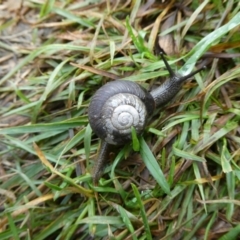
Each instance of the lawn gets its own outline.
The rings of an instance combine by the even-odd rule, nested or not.
[[[71,240],[80,239],[146,239],[179,240],[240,239],[240,63],[240,5],[238,0],[220,1],[187,1],[140,1],[80,0],[76,1],[32,0],[0,1],[0,211],[0,239],[28,240],[57,239]],[[151,91],[169,79],[169,74],[156,48],[161,46],[171,67],[180,76],[184,76],[198,69],[203,68],[199,73],[185,81],[179,92],[166,105],[156,108],[149,118],[142,134],[137,135],[135,129],[131,129],[132,141],[123,145],[112,146],[96,185],[93,180],[102,142],[91,128],[88,117],[89,104],[96,91],[109,82],[119,79],[132,81]]]

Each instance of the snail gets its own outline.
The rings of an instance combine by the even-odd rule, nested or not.
[[[165,58],[163,51],[160,51],[160,55],[170,75],[170,79],[166,80],[162,85],[149,92],[140,85],[134,82],[126,80],[116,80],[103,85],[93,96],[90,102],[88,110],[89,123],[93,131],[102,141],[101,146],[96,163],[95,164],[93,175],[93,183],[96,185],[102,174],[110,151],[113,145],[123,145],[131,140],[132,127],[135,128],[137,135],[141,135],[143,132],[147,121],[156,108],[166,105],[180,90],[184,81],[193,76],[203,69],[201,68],[185,76],[180,76],[179,74],[175,74]]]

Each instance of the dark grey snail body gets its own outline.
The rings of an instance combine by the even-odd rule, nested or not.
[[[101,175],[110,150],[112,145],[118,145],[125,144],[126,142],[131,140],[131,130],[133,126],[139,136],[142,133],[146,124],[147,119],[151,116],[155,108],[166,105],[179,91],[184,81],[200,71],[200,69],[186,76],[178,76],[174,73],[165,59],[162,52],[160,54],[170,75],[170,79],[166,81],[159,87],[150,92],[149,92],[138,84],[137,83],[125,80],[118,80],[108,83],[99,89],[92,98],[89,107],[89,121],[92,128],[98,137],[102,139],[102,143],[93,174],[93,181],[96,185]]]

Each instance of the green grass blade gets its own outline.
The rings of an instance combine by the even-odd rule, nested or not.
[[[140,149],[140,145],[137,135],[136,131],[134,127],[131,127],[132,142],[133,146],[133,150],[135,151],[139,151]]]
[[[230,230],[225,234],[221,237],[220,236],[219,240],[228,240],[232,239],[230,240],[235,240],[239,239],[240,231],[240,226],[239,224],[237,225],[233,228]]]
[[[71,128],[80,127],[78,126],[85,125],[88,121],[87,122],[86,118],[83,118],[79,117],[81,118],[75,118],[74,122],[73,119],[64,121],[62,122],[55,123],[37,124],[33,124],[31,125],[14,127],[2,129],[0,130],[0,134],[9,134],[7,135],[16,134],[36,133],[38,132],[45,132],[50,130],[55,131],[67,130]]]
[[[140,195],[138,190],[134,184],[131,184],[134,194],[136,198],[137,203],[140,209],[141,215],[143,222],[146,235],[146,239],[149,240],[153,239],[152,238],[152,236],[149,224],[148,219],[146,215],[145,209],[143,203],[142,198],[141,200],[141,195]]]
[[[92,128],[91,130],[90,124],[88,124],[85,130],[84,139],[84,146],[86,157],[87,163],[90,155],[91,141]]]
[[[170,194],[170,188],[162,171],[158,163],[152,153],[148,146],[143,138],[144,137],[140,137],[140,143],[141,147],[140,149],[140,153],[145,164],[147,168],[150,172],[154,178],[161,187],[165,193]]]
[[[240,12],[239,12],[228,22],[224,25],[218,28],[199,41],[197,45],[187,54],[191,56],[188,60],[187,60],[183,67],[179,70],[179,74],[184,75],[186,75],[190,73],[193,69],[197,61],[203,53],[215,43],[219,42],[220,38],[230,31],[234,28],[240,25]]]
[[[201,162],[205,162],[206,160],[202,157],[200,157],[190,152],[185,151],[178,149],[175,147],[173,147],[173,152],[176,156],[181,157],[188,160],[196,161]]]
[[[126,211],[123,207],[119,206],[118,207],[118,212],[119,212],[121,217],[122,217],[123,222],[125,225],[125,226],[129,231],[132,235],[131,234],[132,238],[132,239],[137,240],[137,237],[134,232],[135,231],[133,226]]]

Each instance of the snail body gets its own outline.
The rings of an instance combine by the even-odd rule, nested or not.
[[[131,140],[131,136],[132,127],[135,128],[137,134],[140,135],[144,130],[148,119],[153,113],[155,109],[166,104],[171,100],[172,100],[182,87],[183,82],[203,69],[200,69],[186,76],[179,76],[173,72],[166,60],[162,52],[160,52],[161,57],[164,62],[166,67],[170,74],[170,78],[157,88],[149,92],[140,85],[134,82],[126,80],[118,80],[108,83],[100,88],[94,95],[91,100],[89,107],[89,114],[88,112],[90,126],[97,136],[102,140],[102,144],[100,150],[93,174],[93,181],[96,185],[103,171],[110,149],[111,151],[111,145],[122,145]]]

